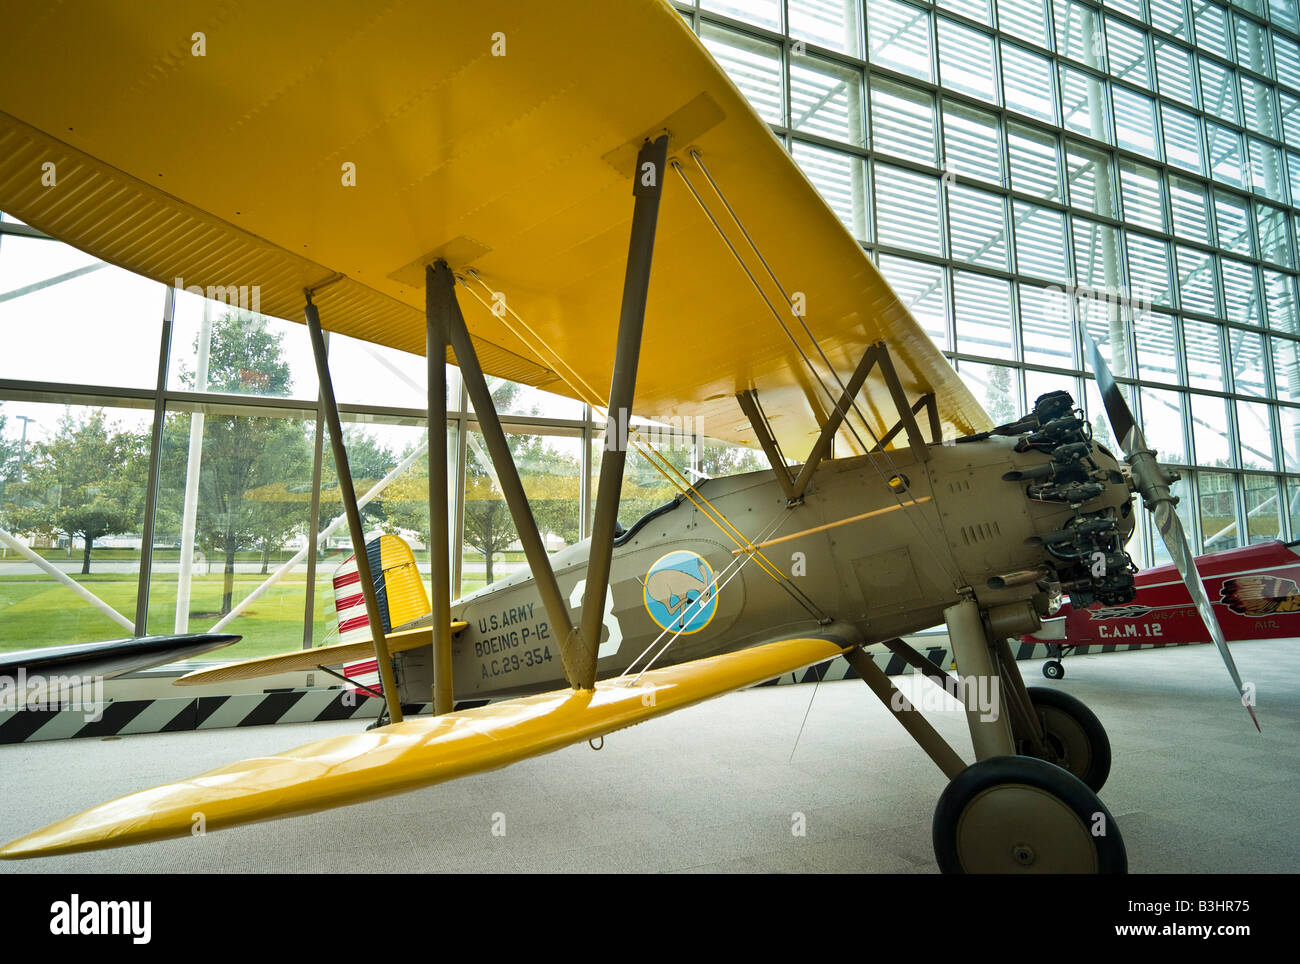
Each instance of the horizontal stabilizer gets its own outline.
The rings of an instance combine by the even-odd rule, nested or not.
[[[175,680],[175,685],[199,685],[237,680],[252,679],[286,672],[309,671],[321,666],[334,666],[374,657],[375,652],[372,640],[365,640],[338,644],[231,663],[210,669],[191,672]],[[389,653],[397,653],[432,645],[432,630],[430,626],[391,633],[386,636]],[[457,621],[451,624],[451,631],[454,636],[467,627],[467,622]]]
[[[195,777],[124,796],[48,826],[0,848],[0,858],[13,859],[90,850],[191,835],[195,813],[202,813],[207,830],[327,809],[415,789],[498,768],[596,737],[838,656],[847,647],[829,638],[796,638],[648,672],[636,682],[614,680],[598,683],[594,690],[565,690],[514,699],[435,717],[418,718],[366,732],[328,738],[273,756],[238,762]]]

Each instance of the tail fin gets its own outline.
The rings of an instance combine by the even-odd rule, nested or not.
[[[386,633],[432,612],[411,548],[397,535],[384,534],[367,543],[366,551],[379,607],[381,622]],[[371,632],[355,556],[349,556],[335,571],[333,579],[340,643],[370,640]],[[382,693],[376,661],[372,659],[345,665],[343,674]]]

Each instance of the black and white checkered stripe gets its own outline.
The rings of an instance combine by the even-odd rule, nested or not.
[[[88,722],[85,710],[0,710],[0,744],[263,725],[377,718],[382,700],[350,694],[339,688],[283,690],[244,695],[107,701],[100,721]],[[858,675],[843,657],[780,677],[761,685],[774,685],[855,679]],[[1079,655],[1143,649],[1185,644],[1134,643],[1079,645],[1073,652]],[[908,671],[907,663],[897,653],[872,653],[877,665],[888,675],[900,675]],[[917,650],[939,668],[951,670],[952,654],[947,646],[928,646]],[[1044,656],[1041,646],[1023,643],[1016,648],[1017,660]],[[403,705],[404,714],[412,716],[431,713],[431,703]],[[457,710],[485,704],[486,700],[457,702]]]
[[[76,738],[98,737],[291,723],[377,718],[382,700],[356,696],[341,689],[312,689],[285,690],[243,695],[107,701],[100,720],[88,722],[86,710],[13,710],[0,712],[0,744]],[[431,703],[403,705],[403,711],[407,716],[431,713]],[[479,705],[486,701],[464,701],[456,705],[457,710]]]

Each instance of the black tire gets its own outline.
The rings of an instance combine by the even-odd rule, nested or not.
[[[1050,754],[1043,759],[1066,770],[1082,781],[1095,793],[1099,793],[1108,777],[1112,761],[1112,753],[1107,733],[1097,716],[1082,702],[1070,694],[1054,688],[1026,687],[1027,692],[1044,731]],[[1022,755],[1033,756],[1027,740],[1017,740],[1017,749]]]
[[[1065,672],[1063,665],[1059,660],[1049,660],[1043,664],[1042,669],[1043,676],[1049,679],[1058,680],[1064,678]]]
[[[947,785],[934,812],[932,834],[938,868],[945,873],[1081,873],[1122,874],[1127,872],[1126,850],[1117,824],[1093,791],[1076,777],[1057,766],[1029,757],[1001,756],[980,761],[965,769]]]

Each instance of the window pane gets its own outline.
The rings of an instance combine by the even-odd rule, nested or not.
[[[1008,127],[1008,146],[1013,190],[1048,200],[1061,200],[1061,192],[1057,153],[1057,141],[1054,136],[1040,133],[1022,125],[1010,123]]]
[[[786,121],[781,78],[780,51],[777,45],[707,23],[701,24],[700,37],[705,46],[759,114],[770,123],[784,125]]]
[[[964,92],[991,103],[998,103],[994,69],[993,40],[988,35],[940,18],[938,24],[940,81],[945,88]]]
[[[861,53],[860,33],[858,21],[859,4],[824,0],[788,0],[788,11],[791,36],[805,40],[812,44],[844,52],[855,56]]]
[[[938,179],[876,163],[874,167],[877,205],[877,238],[883,243],[937,255],[943,254],[943,238],[939,214]]]
[[[1190,35],[1182,0],[1147,0],[1150,13],[1150,21],[1152,25],[1168,33],[1187,39]]]
[[[944,141],[943,164],[945,170],[957,175],[979,179],[1000,185],[1004,183],[1000,145],[1000,129],[996,115],[955,104],[945,104],[943,116]]]
[[[876,151],[920,161],[929,164],[936,164],[936,133],[934,101],[930,95],[898,84],[877,80],[872,83],[871,100],[873,145]]]
[[[981,403],[995,425],[1008,423],[1017,419],[1024,413],[1025,407],[1020,399],[1019,376],[1015,370],[1007,367],[974,363],[963,360],[959,362],[958,371],[963,381]]]
[[[861,71],[811,57],[793,56],[791,62],[790,74],[791,128],[861,147],[866,147],[863,125],[862,82]]]
[[[1284,538],[1282,526],[1277,480],[1273,477],[1254,475],[1247,475],[1243,478],[1248,538],[1251,544]]]
[[[1265,269],[1264,274],[1269,326],[1277,330],[1293,334],[1300,334],[1300,327],[1297,316],[1297,301],[1295,295],[1295,280],[1293,276]]]
[[[1247,324],[1258,325],[1262,324],[1259,302],[1256,292],[1256,270],[1252,266],[1227,258],[1222,259],[1223,285],[1226,317],[1230,320]]]
[[[156,384],[165,287],[102,262],[67,245],[48,240],[6,235],[0,245],[0,377],[151,388]]]
[[[1153,85],[1145,38],[1142,33],[1113,18],[1106,18],[1106,35],[1110,69],[1112,75],[1149,89]]]
[[[1193,387],[1201,387],[1221,390],[1226,383],[1221,342],[1221,325],[1184,318],[1183,328],[1188,370],[1188,384]]]
[[[1180,304],[1183,309],[1214,315],[1218,313],[1215,261],[1209,253],[1179,246],[1176,250]]]
[[[947,291],[944,275],[946,270],[939,266],[881,254],[878,264],[890,286],[940,348],[951,349],[947,320]]]
[[[1161,39],[1155,39],[1154,44],[1159,92],[1164,96],[1182,103],[1190,107],[1196,106],[1193,66],[1193,59],[1190,51],[1179,45],[1170,43]]]
[[[464,544],[462,548],[462,594],[527,568],[516,530],[487,453],[482,434],[472,429],[467,436],[464,518]],[[506,438],[547,551],[553,553],[578,540],[580,512],[581,438],[555,435],[509,432]],[[629,451],[623,492],[627,492],[640,458]],[[673,497],[670,492],[659,504]],[[620,519],[625,507],[620,504]]]
[[[1117,230],[1109,226],[1087,221],[1077,217],[1073,221],[1074,247],[1076,283],[1081,286],[1099,289],[1115,289],[1118,285],[1119,242]]]
[[[134,624],[152,423],[151,411],[9,401],[0,408],[0,448],[11,451],[14,462],[0,501],[0,526],[24,546],[99,600],[93,604],[8,545],[0,555],[0,651],[109,639],[133,635],[122,623]]]
[[[1177,342],[1173,316],[1153,311],[1140,314],[1134,327],[1137,346],[1139,378],[1146,380],[1175,384],[1179,383]]]
[[[867,0],[869,58],[872,63],[926,80],[931,80],[931,61],[929,15],[926,11],[895,0]]]
[[[1059,54],[1095,67],[1105,67],[1100,20],[1096,10],[1076,0],[1054,0],[1054,19],[1056,34],[1056,49]]]
[[[1109,154],[1079,145],[1070,143],[1067,150],[1068,180],[1071,205],[1093,213],[1117,218],[1116,193],[1113,188]]]
[[[1242,76],[1241,80],[1242,102],[1246,126],[1254,132],[1273,137],[1279,136],[1278,115],[1272,88],[1268,85],[1253,78]]]
[[[214,405],[169,406],[164,431],[155,544],[174,545],[170,564],[156,555],[150,589],[149,631],[157,633],[207,630],[232,613],[239,613],[229,626],[245,640],[219,654],[223,660],[256,657],[301,647],[304,635],[307,528],[310,518],[315,420],[276,413],[249,415],[242,410]],[[394,466],[383,447],[363,445],[350,451],[350,469],[360,497]],[[342,515],[337,476],[331,459],[321,478],[321,527]],[[264,353],[250,340],[249,347],[212,368],[216,380]],[[331,570],[352,550],[341,518],[333,542],[327,538],[320,548],[341,547]],[[367,527],[378,527],[381,509],[375,502],[361,510]],[[359,426],[345,425],[345,441],[355,442]],[[249,597],[260,589],[254,606]]]
[[[1185,394],[1173,391],[1143,387],[1140,391],[1144,434],[1149,444],[1158,449],[1158,458],[1162,463],[1189,464],[1184,437],[1184,428],[1186,421],[1183,412]]]
[[[1120,165],[1125,221],[1148,227],[1158,231],[1164,229],[1163,200],[1159,175],[1157,170],[1122,159]]]
[[[1237,526],[1235,493],[1237,477],[1224,473],[1197,473],[1197,485],[1199,492],[1199,511],[1204,550],[1208,553],[1241,546],[1241,541]]]
[[[1119,147],[1150,157],[1158,157],[1158,148],[1156,140],[1157,131],[1154,101],[1150,98],[1117,85],[1113,91],[1113,100],[1116,130],[1116,142]]]
[[[1267,30],[1252,20],[1238,15],[1233,17],[1236,37],[1237,62],[1241,65],[1263,74],[1271,74],[1271,68]]]
[[[1064,218],[1062,213],[1017,201],[1014,205],[1017,261],[1019,271],[1027,275],[1062,282],[1068,279],[1068,268],[1064,254],[1066,248]]]
[[[780,29],[780,0],[702,0],[701,8],[714,11],[734,19],[776,30]]]
[[[1072,332],[1068,296],[1059,288],[1045,288],[1024,284],[1018,284],[1024,360],[1028,363],[1063,368],[1073,368]]]
[[[1213,61],[1206,58],[1198,58],[1199,65],[1202,103],[1204,110],[1230,123],[1239,123],[1239,118],[1236,91],[1235,73]]]
[[[1264,343],[1262,334],[1229,327],[1227,331],[1229,338],[1229,347],[1233,373],[1233,385],[1237,393],[1258,397],[1266,397],[1267,393],[1264,356]]]
[[[1273,453],[1273,436],[1271,424],[1270,407],[1264,403],[1237,401],[1236,406],[1240,445],[1240,461],[1243,468],[1273,470],[1277,467]]]
[[[1300,403],[1300,342],[1279,337],[1270,338],[1273,361],[1273,366],[1276,397],[1282,400]]]
[[[1165,242],[1128,232],[1127,239],[1130,289],[1134,298],[1160,305],[1172,305],[1169,277],[1169,248]]]
[[[1215,192],[1215,206],[1219,243],[1221,247],[1248,256],[1254,255],[1250,222],[1245,201],[1234,196],[1219,192]]]
[[[1175,232],[1179,237],[1204,243],[1213,243],[1209,213],[1208,199],[1205,187],[1198,182],[1172,176],[1170,180],[1171,209]]]
[[[1300,409],[1284,406],[1278,406],[1277,410],[1279,417],[1281,429],[1281,446],[1283,451],[1284,469],[1288,472],[1300,472]],[[1294,533],[1300,529],[1293,529]]]
[[[839,218],[858,240],[870,240],[871,236],[869,227],[866,162],[860,158],[823,148],[796,142],[792,146],[792,156]]]
[[[1014,45],[1003,43],[1001,47],[1003,80],[1003,94],[1006,105],[1009,109],[1050,122],[1055,121],[1055,102],[1053,94],[1051,65],[1047,59]]]
[[[1050,28],[1044,5],[1044,0],[997,0],[998,24],[1002,30],[1045,48],[1050,45]]]
[[[1195,35],[1197,45],[1226,59],[1234,59],[1227,21],[1227,16],[1223,9],[1212,3],[1203,2],[1194,4]]]
[[[963,353],[1011,359],[1014,355],[1010,285],[1008,281],[957,271],[954,275],[954,303],[957,337],[957,350]]]
[[[1006,203],[1004,197],[953,183],[948,189],[948,200],[951,252],[953,260],[1007,270],[1008,251],[1006,217]]]
[[[1078,133],[1090,136],[1098,140],[1110,141],[1105,104],[1105,82],[1086,73],[1061,65],[1060,70],[1061,96],[1064,126]]]
[[[1244,186],[1244,162],[1241,134],[1207,121],[1206,128],[1209,151],[1210,169],[1214,179],[1223,183],[1238,186]]]
[[[1164,145],[1166,157],[1170,164],[1199,173],[1206,173],[1201,152],[1200,123],[1195,116],[1167,105],[1162,105],[1161,113],[1164,129]]]
[[[1190,396],[1196,461],[1197,466],[1230,466],[1234,464],[1229,435],[1228,403],[1226,399],[1216,396],[1194,394]]]

